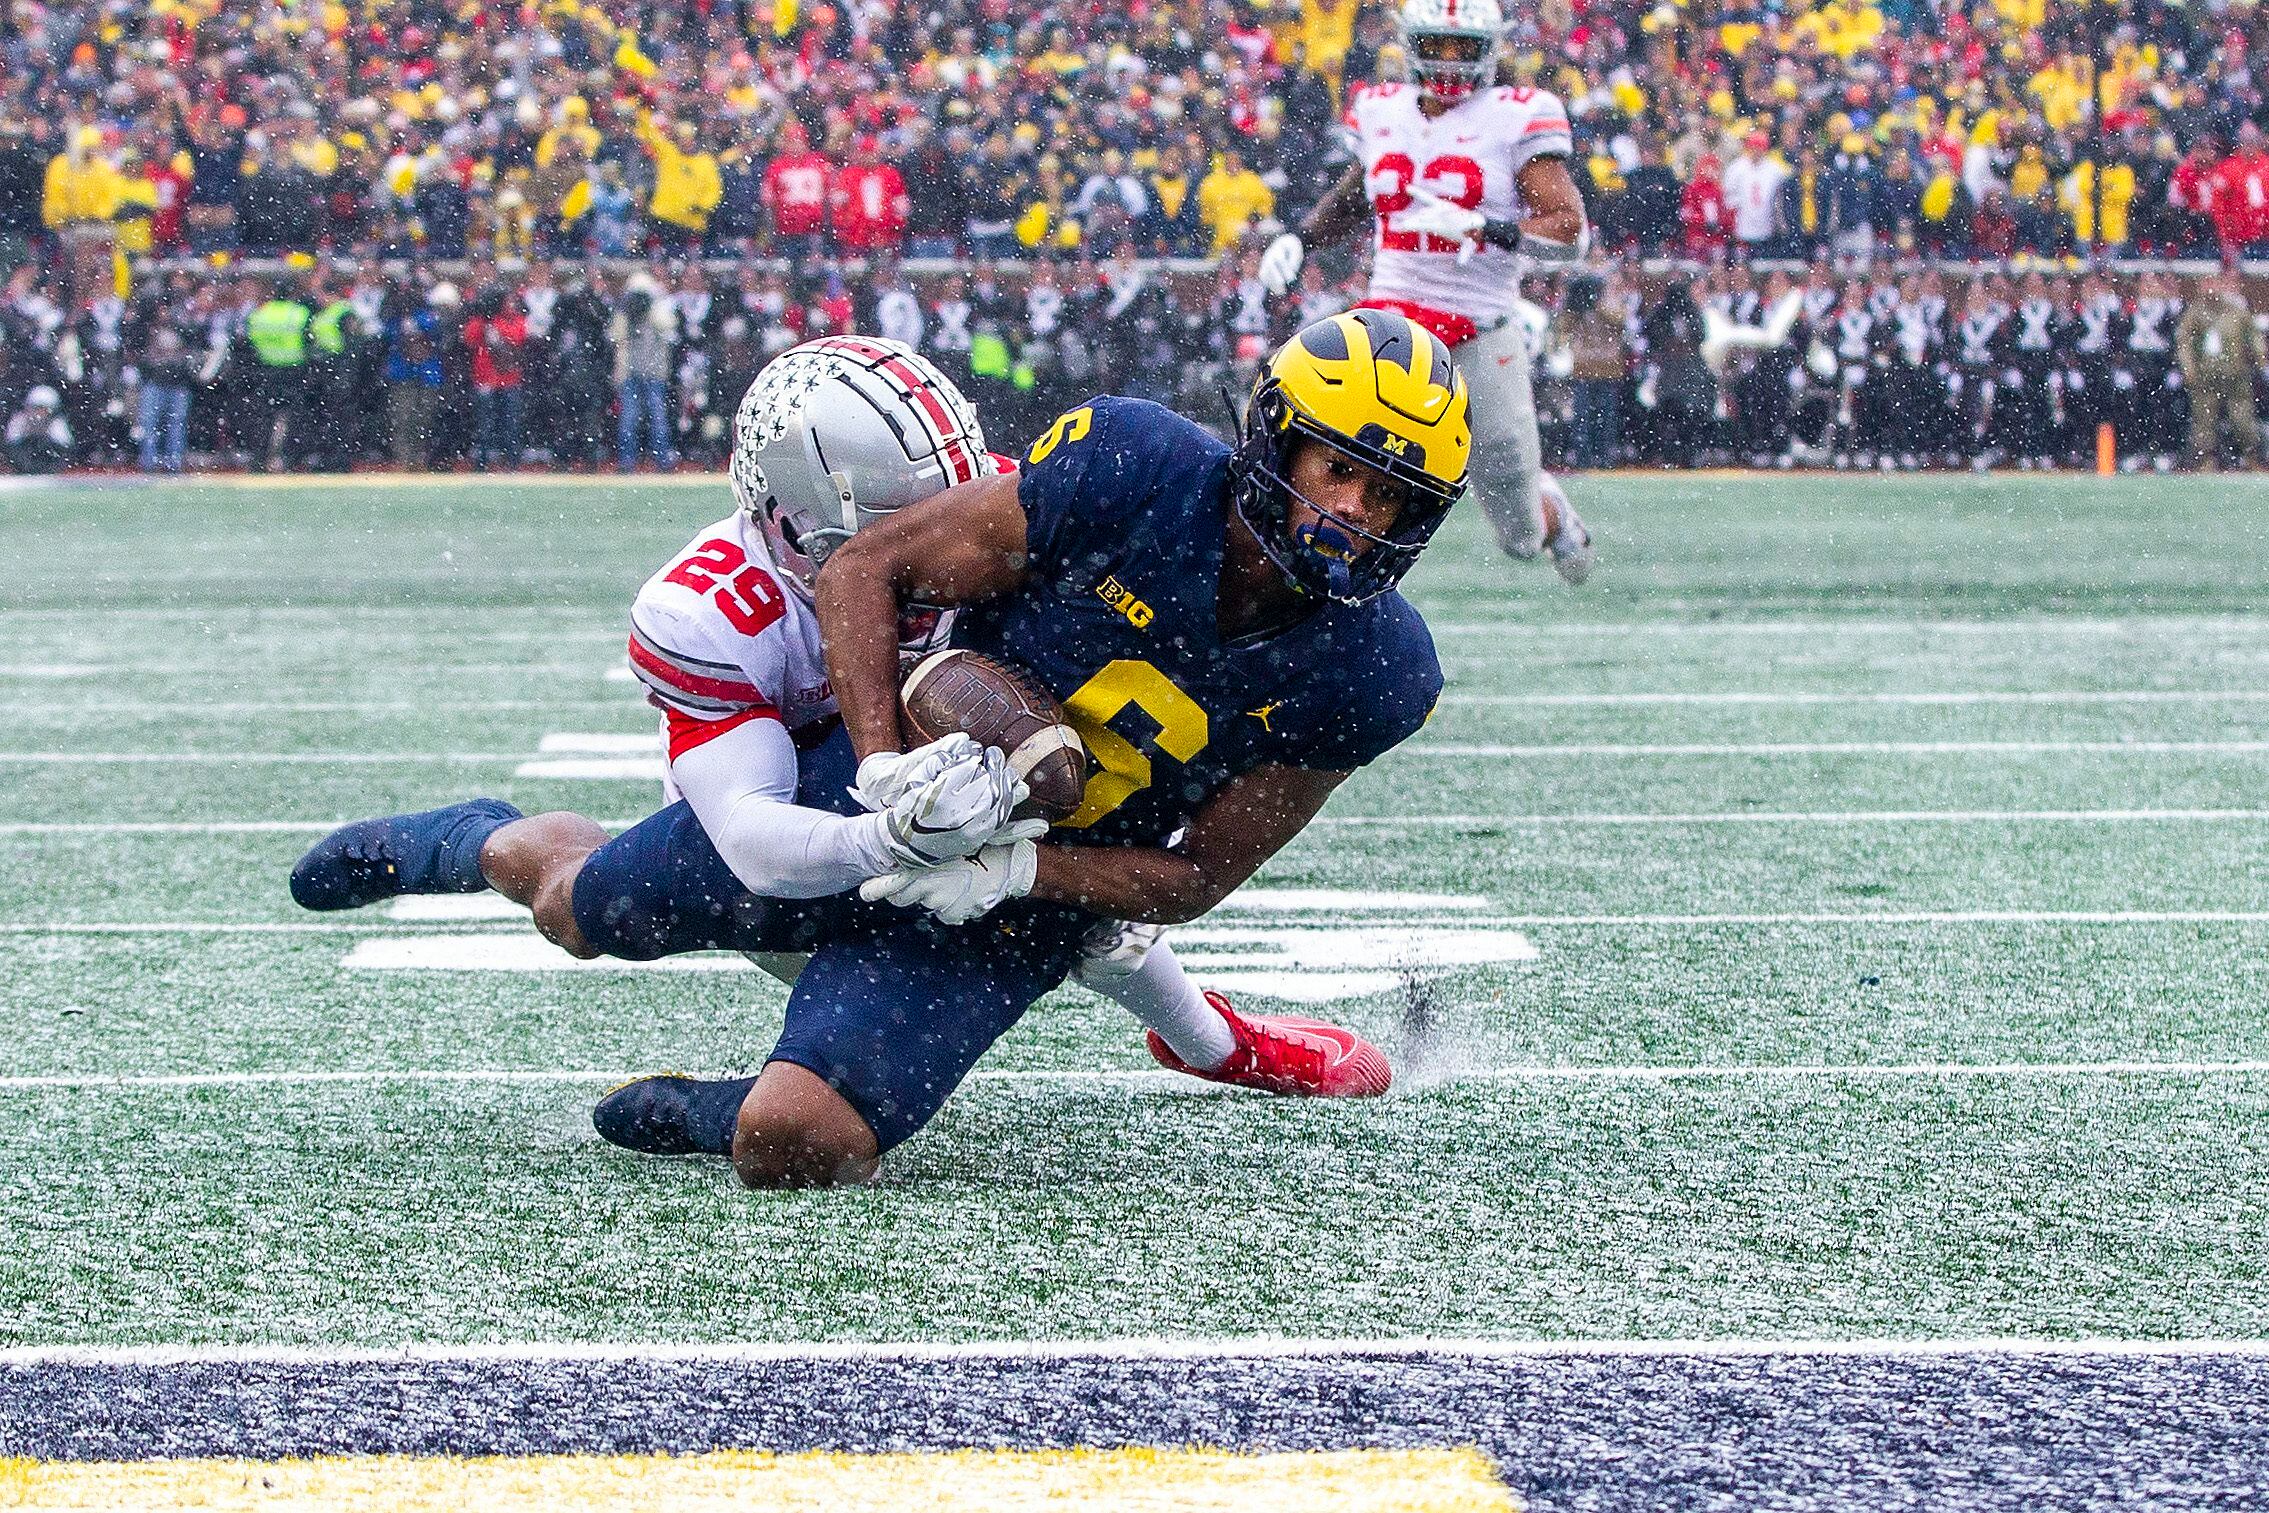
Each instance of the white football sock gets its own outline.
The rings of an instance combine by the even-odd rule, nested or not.
[[[1082,982],[1114,1001],[1159,1036],[1184,1063],[1201,1070],[1217,1070],[1234,1052],[1237,1045],[1227,1023],[1186,974],[1170,948],[1162,942],[1149,950],[1138,967],[1126,975],[1083,974]]]

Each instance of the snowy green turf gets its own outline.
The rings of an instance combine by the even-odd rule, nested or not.
[[[311,832],[116,832],[116,823],[327,822],[484,791],[622,820],[649,806],[644,785],[515,778],[546,732],[640,733],[651,721],[609,668],[638,579],[725,505],[722,491],[453,485],[35,491],[0,495],[0,757],[0,791],[0,1141],[0,1343],[986,1337],[1205,1333],[1663,1336],[2258,1335],[2269,1333],[2260,1214],[2269,1211],[2269,1073],[2193,1071],[1546,1081],[1508,1068],[2269,1061],[2262,920],[2159,918],[2269,912],[2269,487],[2217,482],[1767,479],[1586,480],[1606,566],[1582,594],[1499,562],[1462,518],[1415,579],[1453,686],[1430,729],[1335,800],[1333,822],[1423,815],[1441,824],[1320,826],[1262,875],[1266,886],[1477,894],[1536,942],[1536,963],[1454,970],[1441,982],[1437,1043],[1392,1100],[1354,1108],[1189,1094],[1162,1081],[1035,1077],[1147,1066],[1117,1011],[1074,991],[1043,1004],[868,1193],[752,1197],[712,1165],[643,1163],[595,1142],[583,1114],[611,1072],[753,1067],[775,1029],[781,993],[754,975],[360,973],[339,966],[356,941],[435,928],[295,914],[281,880]],[[587,1072],[582,1080],[102,1087],[74,1078],[222,1072]],[[1627,747],[2020,742],[2050,750],[1629,751]],[[1374,994],[1333,1011],[1405,1051],[1398,996]],[[1986,911],[2143,918],[1901,922],[1771,918]],[[1659,695],[1817,695],[1814,702],[1647,701]],[[86,762],[87,754],[190,754],[191,762]],[[1619,748],[1455,755],[1469,747]]]

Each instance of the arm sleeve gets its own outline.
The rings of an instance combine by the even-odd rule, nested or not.
[[[778,719],[757,717],[708,722],[729,727],[689,745],[678,727],[703,724],[675,711],[671,713],[671,775],[721,856],[744,886],[761,897],[808,898],[840,893],[896,867],[887,850],[882,815],[843,816],[795,804],[797,770],[794,744]]]

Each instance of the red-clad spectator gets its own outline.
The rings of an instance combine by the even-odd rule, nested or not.
[[[835,243],[843,250],[854,254],[900,250],[905,239],[911,205],[904,181],[897,168],[879,160],[877,140],[869,134],[856,138],[851,162],[836,173],[828,191]]]
[[[467,320],[463,338],[472,355],[471,371],[475,406],[475,437],[471,458],[476,468],[516,465],[520,461],[523,408],[523,357],[527,336],[526,320],[515,304],[505,304],[500,292],[484,299],[480,313]]]
[[[779,129],[779,152],[766,168],[761,195],[770,221],[776,251],[791,258],[817,255],[825,232],[828,188],[833,166],[823,153],[810,149],[808,137],[801,124],[792,120]]]
[[[2260,128],[2248,120],[2239,129],[2237,150],[2215,168],[2212,214],[2225,255],[2250,254],[2259,244],[2269,244],[2269,151],[2265,151]]]
[[[1721,182],[1719,160],[1714,154],[1703,154],[1695,163],[1694,173],[1683,192],[1680,211],[1688,255],[1706,259],[1722,254],[1730,239],[1731,221]]]
[[[2213,216],[2219,144],[2209,135],[2194,143],[2173,170],[2168,189],[2168,201],[2180,213],[2171,219],[2177,251],[2197,254],[2208,253],[2217,234]]]
[[[153,255],[160,257],[170,256],[183,250],[185,244],[184,223],[184,208],[187,202],[190,182],[186,157],[178,158],[169,155],[158,158],[157,165],[150,175],[154,193],[151,229]]]
[[[1971,251],[1974,258],[1988,261],[2008,258],[2014,254],[2018,237],[2017,223],[2006,191],[1994,189],[1977,209],[1971,220]]]

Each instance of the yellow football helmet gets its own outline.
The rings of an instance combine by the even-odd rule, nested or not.
[[[1270,358],[1246,410],[1232,464],[1232,498],[1240,514],[1279,569],[1301,587],[1341,603],[1360,604],[1396,586],[1465,490],[1471,445],[1467,388],[1443,341],[1399,312],[1362,307],[1307,325]],[[1392,531],[1381,537],[1316,507],[1323,523],[1295,532],[1290,521],[1289,450],[1303,437],[1320,440],[1403,486],[1407,499]]]

